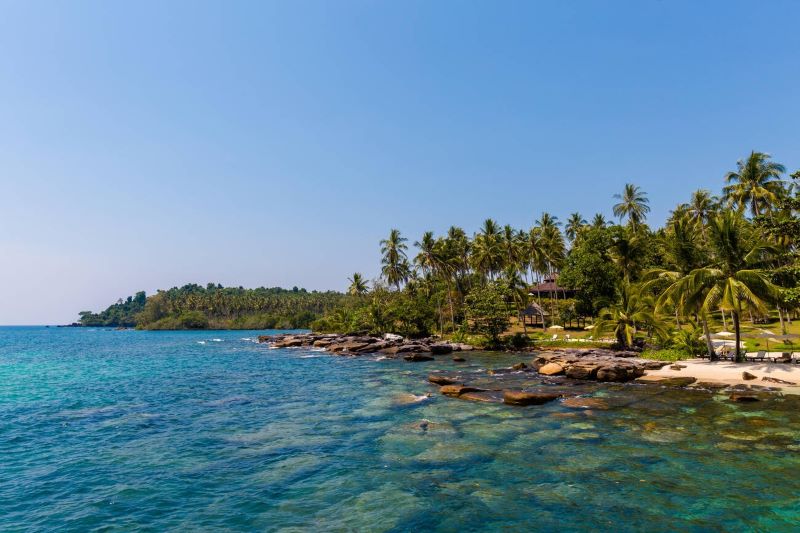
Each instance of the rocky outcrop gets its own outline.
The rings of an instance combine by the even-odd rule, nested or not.
[[[431,338],[410,341],[397,335],[388,334],[382,337],[354,334],[323,334],[307,333],[305,334],[284,334],[259,336],[257,342],[269,344],[272,348],[285,348],[308,347],[320,348],[339,355],[359,355],[373,353],[380,353],[389,357],[400,356],[409,361],[424,361],[433,359],[429,355],[440,355],[473,350],[473,346],[456,343],[447,343]]]
[[[440,390],[441,394],[452,397],[458,397],[466,393],[486,392],[486,389],[479,388],[462,385],[446,385],[441,387]]]
[[[742,379],[747,380],[753,380],[757,379],[757,376],[749,372],[745,371],[743,371],[742,375]]]
[[[646,370],[660,368],[669,363],[631,357],[631,352],[610,352],[606,350],[566,350],[540,354],[532,363],[532,367],[544,375],[556,375],[565,374],[568,378],[580,380],[593,380],[607,382],[627,382],[644,375]]]

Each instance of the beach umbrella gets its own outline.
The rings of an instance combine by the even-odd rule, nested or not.
[[[584,330],[592,330],[596,327],[593,325],[589,325],[585,327],[584,326]]]
[[[728,337],[735,336],[735,333],[734,333],[727,331],[719,331],[721,332],[713,333],[712,336],[723,337]]]
[[[554,326],[550,326],[548,329],[558,330],[562,330],[564,329],[563,326],[557,325],[552,325]]]

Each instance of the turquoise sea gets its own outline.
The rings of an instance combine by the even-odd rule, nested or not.
[[[449,357],[426,363],[343,357],[302,349],[269,349],[252,341],[260,332],[150,332],[30,327],[0,327],[0,531],[280,531],[797,531],[800,524],[800,400],[789,397],[751,404],[732,404],[724,394],[680,391],[634,385],[596,386],[588,390],[589,408],[573,408],[560,401],[541,406],[517,408],[445,398],[425,381],[431,370],[455,368]],[[468,354],[462,371],[482,376],[486,370],[532,359],[530,354],[500,355]]]

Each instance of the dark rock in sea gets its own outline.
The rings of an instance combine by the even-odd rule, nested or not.
[[[698,388],[710,390],[719,390],[727,388],[729,386],[725,383],[719,382],[700,381],[693,384],[693,388]]]
[[[581,409],[599,409],[603,410],[609,407],[606,401],[600,398],[586,397],[574,397],[565,399],[561,404],[567,407]]]
[[[759,395],[755,393],[743,392],[733,392],[729,397],[730,400],[735,402],[748,403],[760,401]]]
[[[432,361],[435,359],[432,356],[420,353],[411,353],[404,356],[403,359],[410,362],[419,362]]]
[[[430,350],[432,354],[437,355],[444,355],[453,352],[453,348],[452,345],[444,343],[438,343],[430,345]]]
[[[464,392],[459,395],[458,399],[462,400],[466,400],[480,402],[495,402],[497,401],[490,392]]]
[[[553,401],[561,397],[561,394],[553,393],[531,392],[506,390],[503,394],[503,403],[511,405],[518,405],[522,406],[531,405],[539,405]]]
[[[485,392],[486,389],[461,385],[445,385],[440,388],[441,394],[452,397],[457,397],[464,393],[477,392]]]
[[[749,372],[745,371],[742,374],[742,378],[745,380],[753,380],[757,379],[757,376]]]
[[[441,386],[448,385],[458,385],[462,384],[460,380],[456,378],[444,375],[430,374],[428,377],[428,382],[436,384]]]
[[[516,364],[511,367],[513,371],[519,371],[528,369],[528,365],[527,365],[523,362],[521,362]]]
[[[466,360],[466,359],[460,356],[455,356],[451,359],[455,362],[465,362]]]

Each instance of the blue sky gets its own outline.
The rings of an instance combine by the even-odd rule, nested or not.
[[[628,180],[642,186],[651,197],[653,223],[662,223],[669,210],[696,188],[720,189],[723,174],[752,149],[767,151],[792,171],[800,167],[800,3],[789,1],[474,2],[422,1],[148,2],[1,2],[0,16],[0,324],[59,323],[74,320],[81,309],[99,310],[119,297],[190,282],[342,289],[353,270],[373,278],[379,269],[378,241],[394,226],[413,240],[426,230],[442,232],[453,223],[473,232],[485,217],[525,228],[545,209],[564,219],[572,212],[611,214],[612,197]]]

